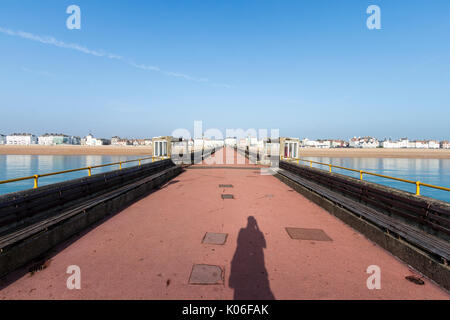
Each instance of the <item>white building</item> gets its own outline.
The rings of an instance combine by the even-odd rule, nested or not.
[[[316,147],[319,148],[330,148],[331,146],[331,141],[329,140],[317,140],[317,142]]]
[[[121,146],[125,146],[133,144],[127,139],[123,139],[117,136],[115,136],[111,138],[111,145]]]
[[[359,137],[357,138],[355,137],[349,140],[349,147],[356,148],[376,148],[380,146],[380,144],[378,140],[374,138],[370,137]]]
[[[237,138],[235,137],[228,137],[226,138],[225,139],[225,145],[233,148],[237,146]]]
[[[0,134],[0,145],[2,145],[6,144],[6,135]]]
[[[91,146],[95,146],[96,144],[96,140],[93,136],[92,134],[88,134],[87,136],[81,139],[81,145]]]
[[[438,141],[434,140],[429,140],[428,143],[428,148],[431,149],[439,149],[440,147],[440,143]]]
[[[302,140],[301,145],[301,146],[308,147],[317,147],[318,143],[318,142],[314,140],[310,140],[307,138],[306,138]]]
[[[310,140],[306,138],[301,141],[300,145],[303,147],[322,148],[330,148],[332,144],[332,141],[330,140]]]
[[[38,137],[38,144],[41,145],[53,145],[68,144],[72,144],[72,139],[68,135],[62,134],[49,134],[47,133]]]
[[[194,148],[197,152],[197,150],[201,150],[202,148],[207,149],[216,148],[224,145],[224,141],[223,140],[215,139],[204,138],[202,139],[194,139],[193,142]]]
[[[440,144],[440,148],[445,149],[450,149],[450,141],[441,141]]]
[[[408,148],[410,147],[410,143],[408,139],[406,138],[402,138],[396,141],[392,141],[391,139],[387,139],[381,142],[381,146],[384,148],[398,149],[401,148]]]
[[[88,134],[85,138],[81,139],[81,145],[92,146],[110,145],[111,144],[111,140],[98,138],[94,138],[92,134]]]
[[[334,148],[340,148],[347,147],[348,145],[348,143],[346,141],[342,140],[331,140],[331,147]]]
[[[38,140],[36,136],[32,134],[22,133],[17,133],[10,135],[6,136],[6,144],[11,145],[28,145],[37,144]]]
[[[408,143],[408,147],[411,148],[424,149],[428,149],[428,142],[426,141],[421,140],[417,140],[415,141],[411,141]]]

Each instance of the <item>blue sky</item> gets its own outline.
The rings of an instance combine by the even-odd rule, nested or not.
[[[45,0],[39,1],[1,0],[0,9],[0,133],[23,132],[61,132],[80,136],[92,132],[97,136],[148,137],[169,134],[178,127],[193,130],[193,120],[202,120],[204,128],[280,129],[280,135],[315,138],[347,138],[360,135],[371,135],[379,138],[392,137],[450,139],[450,0],[426,1],[336,1],[332,0],[288,1],[187,1],[153,1]],[[73,3],[81,7],[81,30],[66,29],[66,8]],[[366,9],[371,3],[381,7],[381,30],[369,30],[366,26]],[[53,44],[43,43],[46,37],[53,37]]]

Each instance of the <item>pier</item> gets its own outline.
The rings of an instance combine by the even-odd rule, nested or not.
[[[387,218],[376,220],[370,215],[376,211],[370,206],[358,216],[349,211],[357,209],[355,201],[319,184],[318,174],[327,175],[331,173],[283,160],[274,173],[265,165],[252,162],[248,151],[225,147],[193,164],[175,164],[169,159],[116,171],[128,175],[143,168],[149,171],[145,179],[135,178],[132,186],[119,177],[117,190],[99,195],[103,200],[89,199],[104,203],[105,210],[97,203],[80,211],[69,208],[74,216],[43,228],[37,232],[13,239],[38,222],[30,220],[27,225],[1,237],[3,260],[15,250],[29,255],[31,261],[19,261],[0,281],[0,299],[448,299],[448,241],[444,231],[426,231],[427,227],[420,227],[401,222],[389,229]],[[81,290],[67,289],[67,267],[77,265],[81,271]],[[374,265],[381,269],[381,289],[368,289],[369,267]],[[447,228],[446,206],[439,215],[441,228]],[[220,164],[211,164],[211,157],[224,157]],[[300,170],[316,170],[316,177],[309,176]],[[400,237],[395,234],[395,226],[399,232],[415,231]],[[423,281],[422,286],[405,278],[411,277]],[[97,218],[89,219],[90,211],[97,213]],[[63,227],[44,240],[44,235]],[[50,214],[38,223],[49,222]],[[432,266],[418,271],[421,264]],[[85,207],[87,199],[77,204]],[[83,214],[89,218],[75,219]],[[39,252],[32,257],[30,250]],[[19,249],[24,240],[27,246]]]

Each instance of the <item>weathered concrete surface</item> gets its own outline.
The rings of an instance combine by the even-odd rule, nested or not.
[[[310,200],[326,210],[328,213],[332,214],[362,234],[367,238],[393,254],[393,255],[422,273],[437,283],[447,291],[450,287],[450,267],[429,254],[422,249],[412,245],[395,235],[387,232],[382,228],[364,219],[331,201],[278,173],[276,177]]]
[[[72,196],[72,206],[61,206],[62,200],[57,197],[51,202],[45,195],[50,188],[50,199],[53,194],[57,194],[61,185],[66,185],[65,194],[72,192],[71,185],[78,186],[80,179],[43,187],[44,192],[38,189],[16,193],[12,196],[20,195],[18,202],[16,213],[26,213],[27,207],[33,207],[33,204],[47,202],[55,203],[55,208],[45,211],[36,210],[38,216],[42,216],[40,221],[33,217],[36,223],[43,223],[45,219],[57,218],[54,216],[67,211],[74,210],[69,217],[65,218],[58,222],[53,224],[49,222],[38,227],[32,224],[16,231],[28,233],[24,238],[18,239],[17,232],[14,240],[0,241],[0,277],[8,274],[46,253],[51,249],[100,220],[119,211],[143,196],[148,195],[150,191],[166,182],[181,172],[181,168],[173,165],[170,161],[165,164],[163,162],[158,168],[152,164],[145,165],[141,168],[131,168],[125,169],[121,172],[114,172],[87,177],[105,181],[104,185],[105,193],[97,192],[97,196],[106,195],[107,187],[111,190],[111,185],[118,184],[114,194],[92,205],[88,205],[92,198],[88,198],[90,186],[86,183],[84,194],[74,193],[80,197]],[[110,179],[111,182],[107,183],[107,177],[120,174],[121,181]],[[27,197],[27,193],[33,193],[34,190],[38,197]],[[127,178],[131,180],[131,184],[124,184]],[[29,231],[30,227],[36,227],[34,232]],[[140,180],[135,182],[137,176],[141,176]],[[14,208],[14,204],[7,205]],[[40,194],[44,194],[41,199]],[[5,237],[12,235],[6,234]],[[80,208],[82,204],[86,205]],[[9,214],[14,215],[14,212]]]
[[[217,169],[188,169],[160,190],[137,202],[89,232],[54,255],[47,268],[32,275],[27,274],[4,286],[0,293],[0,299],[247,299],[450,299],[449,295],[425,278],[425,285],[419,286],[404,278],[412,274],[407,266],[324,210],[297,193],[272,176],[260,175],[258,170]],[[224,269],[224,285],[188,285],[194,263],[219,266]],[[311,241],[291,240],[284,227],[292,227],[322,229],[333,241]],[[68,265],[78,265],[81,269],[81,290],[68,290],[66,285]],[[369,275],[365,271],[370,264],[381,267],[381,290],[369,290],[365,284]],[[227,241],[223,246],[201,244],[205,232],[228,233]],[[234,193],[234,200],[221,200],[221,193]],[[219,189],[218,184],[232,184],[233,188]]]

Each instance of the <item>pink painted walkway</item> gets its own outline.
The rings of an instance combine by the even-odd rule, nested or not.
[[[0,290],[0,299],[231,299],[235,298],[318,299],[450,299],[449,295],[427,279],[422,287],[408,281],[404,277],[412,274],[407,266],[324,210],[309,201],[272,176],[260,175],[258,169],[188,169],[165,186],[112,217],[67,246],[51,258],[48,268],[32,275],[26,274]],[[221,265],[225,270],[224,285],[188,285],[193,264]],[[324,242],[292,240],[285,231],[285,227],[294,227],[323,229],[333,240]],[[66,286],[68,265],[78,265],[81,269],[81,290],[68,290]],[[381,290],[368,290],[366,284],[368,276],[366,270],[369,265],[378,265],[381,269]],[[224,246],[201,244],[202,239],[206,232],[228,233],[228,238]],[[221,193],[233,193],[235,200],[222,200]],[[227,189],[219,188],[219,184],[232,184],[235,188]],[[257,224],[259,231],[253,223],[247,228],[248,217]]]

